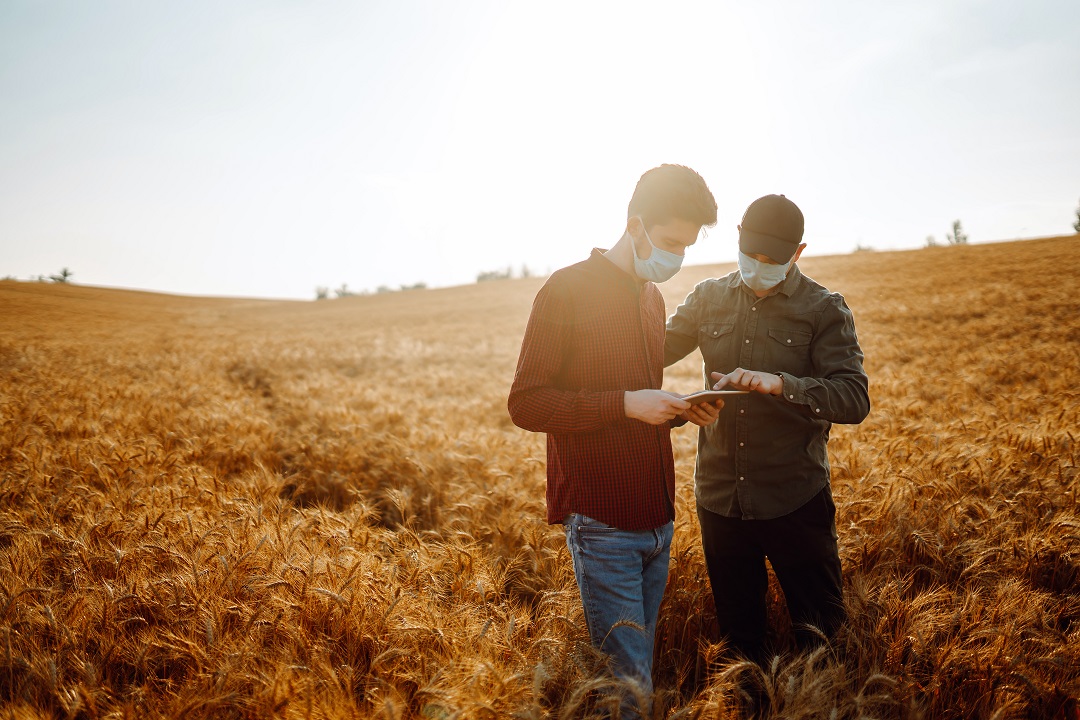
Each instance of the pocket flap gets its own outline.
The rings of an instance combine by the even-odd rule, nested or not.
[[[808,332],[789,329],[780,328],[768,330],[769,337],[783,345],[791,347],[809,345],[812,339],[812,334]]]
[[[734,323],[701,323],[699,330],[700,339],[715,339],[731,333],[734,327]]]

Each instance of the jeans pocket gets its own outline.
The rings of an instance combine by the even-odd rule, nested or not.
[[[618,532],[618,528],[614,527],[592,518],[584,515],[575,513],[570,515],[570,521],[579,532],[590,534],[601,534]]]

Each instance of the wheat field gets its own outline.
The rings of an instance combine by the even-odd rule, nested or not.
[[[0,716],[15,718],[579,718],[603,712],[611,691],[588,640],[562,530],[544,523],[544,439],[513,427],[504,405],[531,302],[542,281],[536,278],[311,302],[193,298],[55,284],[0,282]],[[848,297],[865,351],[874,409],[861,426],[835,428],[830,446],[849,622],[841,633],[838,653],[780,654],[766,667],[728,662],[718,637],[693,507],[694,427],[674,430],[679,501],[669,583],[657,634],[655,715],[666,718],[746,718],[748,686],[767,698],[762,718],[1080,718],[1080,516],[1077,463],[1080,422],[1080,235],[1017,242],[805,258],[803,272]],[[689,267],[663,287],[670,312],[698,280],[732,267]],[[697,353],[668,370],[665,388],[686,393],[702,385]],[[791,631],[779,620],[772,629],[782,643]],[[773,589],[774,618],[784,599]]]

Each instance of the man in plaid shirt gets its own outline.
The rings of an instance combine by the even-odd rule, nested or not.
[[[664,282],[678,272],[686,249],[696,242],[703,226],[715,225],[717,204],[702,178],[690,168],[665,164],[642,175],[631,199],[624,233],[611,250],[594,249],[588,259],[555,272],[536,295],[507,404],[514,423],[525,430],[547,433],[547,520],[564,526],[592,644],[610,655],[615,676],[638,685],[643,699],[650,697],[654,631],[667,576],[674,515],[675,477],[669,430],[676,419],[704,426],[716,420],[722,403],[692,405],[662,390],[666,308],[656,282]],[[624,716],[635,713],[628,694],[624,698]]]

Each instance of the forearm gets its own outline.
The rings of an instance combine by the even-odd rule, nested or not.
[[[867,376],[857,373],[831,376],[827,378],[796,377],[788,373],[778,373],[783,382],[781,393],[783,402],[804,406],[809,414],[839,424],[857,424],[863,421],[870,411]]]
[[[692,292],[668,320],[666,324],[664,359],[664,366],[667,367],[680,360],[698,347],[698,320],[696,312],[695,296]]]
[[[623,391],[567,391],[545,386],[524,389],[513,389],[508,400],[508,408],[512,421],[519,427],[532,432],[555,433],[567,433],[590,432],[625,419]]]
[[[691,336],[675,333],[669,329],[665,336],[664,366],[668,367],[685,357],[691,352],[697,348],[697,340],[696,336]]]

